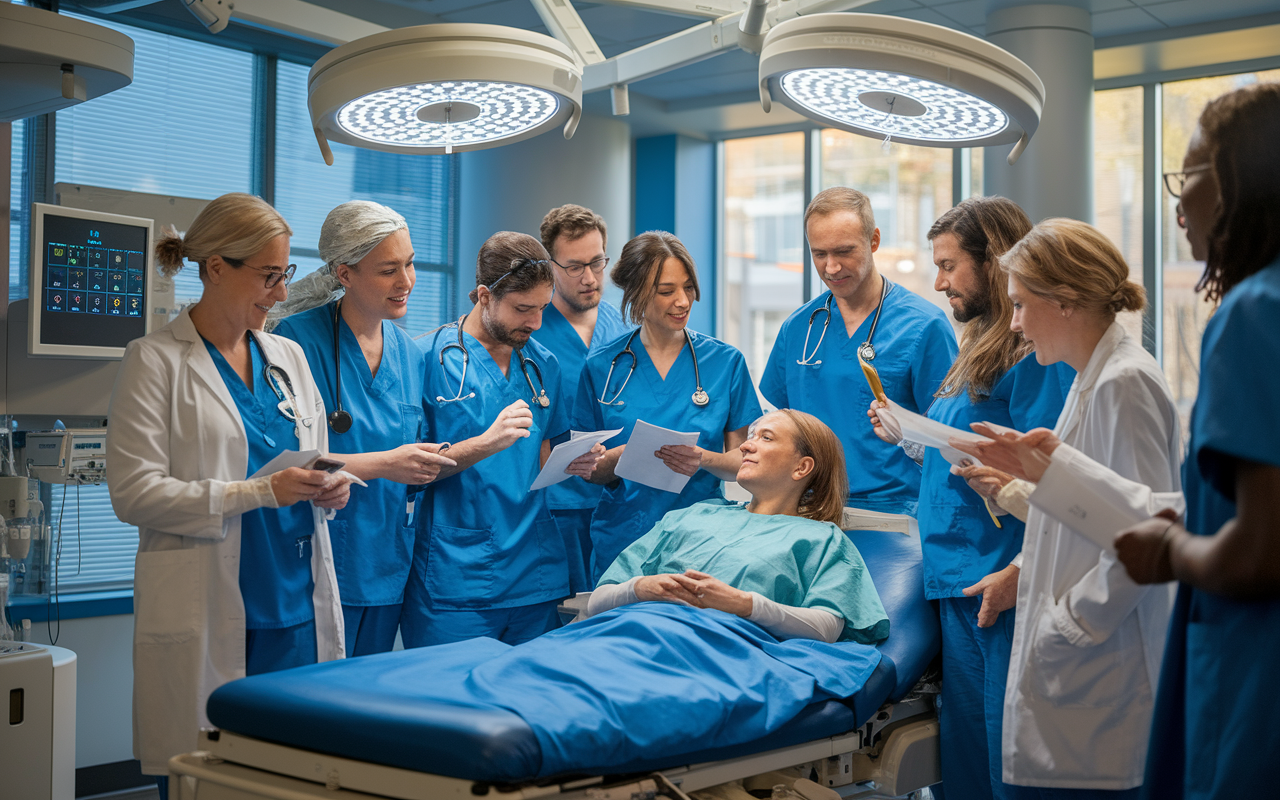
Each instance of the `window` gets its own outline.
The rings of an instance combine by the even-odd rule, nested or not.
[[[22,241],[27,218],[25,208],[23,187],[25,180],[25,121],[18,121],[10,124],[11,131],[10,184],[9,188],[10,196],[9,243],[8,241],[10,270],[9,281],[9,301],[27,296],[27,288],[24,280],[26,273],[22,263]]]
[[[1161,209],[1163,263],[1161,267],[1163,298],[1163,366],[1168,383],[1181,413],[1185,432],[1198,387],[1200,340],[1213,308],[1194,289],[1205,266],[1193,258],[1183,230],[1177,223],[1177,200],[1162,190],[1163,205]],[[1162,171],[1180,171],[1185,152],[1200,115],[1207,102],[1227,92],[1260,81],[1280,81],[1280,70],[1266,71],[1167,83],[1163,85],[1162,145],[1163,157]]]
[[[731,140],[724,142],[724,204],[723,279],[724,339],[742,349],[757,385],[782,322],[803,303],[803,267],[804,157],[806,132],[793,133]]]
[[[417,282],[410,297],[408,313],[398,323],[412,335],[423,333],[453,319],[453,241],[456,156],[431,156],[384,153],[331,142],[335,163],[331,166],[324,164],[313,132],[306,104],[308,67],[281,61],[277,70],[276,166],[275,204],[294,230],[291,245],[300,276],[323,266],[317,247],[321,227],[327,214],[338,204],[355,199],[376,201],[395,209],[406,218],[415,250]]]
[[[1129,264],[1131,280],[1143,284],[1143,101],[1143,88],[1139,86],[1096,92],[1094,96],[1094,182],[1095,226],[1111,239]],[[1137,341],[1142,341],[1143,317],[1140,312],[1125,312],[1117,318]]]

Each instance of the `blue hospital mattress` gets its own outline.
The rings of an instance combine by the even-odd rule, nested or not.
[[[710,727],[751,730],[762,715],[793,707],[786,722],[749,741],[700,740],[718,745],[705,749],[673,748],[660,741],[638,749],[615,748],[590,764],[582,763],[583,753],[560,753],[541,727],[532,727],[512,708],[476,700],[475,686],[464,686],[468,668],[499,658],[511,648],[494,640],[476,640],[458,645],[404,651],[316,665],[234,681],[216,691],[208,702],[209,719],[220,728],[251,737],[333,755],[419,771],[487,782],[515,782],[567,772],[622,774],[742,756],[848,732],[867,721],[886,700],[898,700],[910,690],[939,649],[937,614],[924,598],[918,539],[891,532],[858,531],[850,533],[864,557],[891,621],[890,637],[881,645],[878,665],[861,655],[870,648],[856,645],[821,645],[821,648],[848,647],[847,681],[820,662],[815,673],[825,675],[830,697],[803,705],[775,702],[755,704],[745,697],[746,710]],[[646,603],[662,617],[719,613]],[[523,701],[538,706],[533,690],[524,690]],[[731,628],[737,619],[723,614]],[[704,630],[694,638],[715,634]]]

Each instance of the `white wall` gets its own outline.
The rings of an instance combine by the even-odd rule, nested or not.
[[[76,768],[132,760],[132,653],[133,619],[132,614],[113,616],[63,620],[56,644],[77,653]],[[32,643],[49,644],[48,628],[44,622],[32,622],[31,637]],[[54,632],[58,633],[57,623],[53,623]]]
[[[630,127],[623,119],[584,115],[572,141],[555,131],[512,145],[462,154],[460,160],[460,224],[458,248],[459,280],[458,308],[464,311],[472,306],[466,296],[474,287],[474,265],[479,248],[490,235],[501,230],[521,231],[537,237],[540,223],[547,210],[566,203],[578,203],[603,216],[609,229],[608,253],[615,261],[632,231],[632,147]],[[621,293],[610,285],[605,296],[616,303]]]

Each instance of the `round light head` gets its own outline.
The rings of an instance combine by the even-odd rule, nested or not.
[[[486,148],[519,141],[563,124],[566,138],[571,137],[581,113],[581,72],[567,47],[552,38],[522,30],[491,25],[441,24],[394,30],[361,39],[336,49],[314,64],[309,77],[308,104],[322,151],[327,151],[326,139],[379,150],[412,153],[445,153]]]
[[[774,27],[765,38],[761,54],[759,75],[762,104],[768,111],[774,98],[808,118],[849,131],[905,143],[932,146],[987,146],[1016,142],[1031,135],[1037,127],[1043,103],[1044,87],[1029,66],[989,42],[943,27],[917,21],[872,14],[834,13],[795,18]]]

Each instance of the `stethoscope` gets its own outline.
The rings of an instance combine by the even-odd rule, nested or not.
[[[831,319],[831,307],[835,295],[829,295],[823,305],[813,310],[809,316],[805,342],[802,347],[802,358],[796,363],[803,366],[817,366],[823,364],[821,360],[813,360],[819,352]],[[890,283],[887,279],[882,278],[882,293],[875,311],[867,339],[858,347],[858,355],[865,361],[870,362],[874,360],[876,353],[872,341],[883,305]],[[815,319],[820,313],[825,315],[819,339],[812,353],[809,353],[808,346]]]
[[[279,399],[277,409],[289,421],[308,427],[312,427],[312,418],[300,416],[297,410],[297,397],[287,372],[282,368],[272,363],[266,353],[265,349],[259,344],[259,350],[265,363],[264,370],[264,378]]]
[[[604,405],[622,405],[626,402],[619,399],[637,366],[636,356],[632,348],[632,343],[641,330],[637,328],[628,338],[624,349],[613,357],[598,402]],[[687,327],[684,332],[691,356],[695,373],[696,389],[691,398],[693,403],[700,408],[709,405],[710,397],[701,384],[699,367],[695,348]],[[618,360],[625,355],[631,359],[630,367],[623,382],[611,400],[607,401],[604,399]]]
[[[442,371],[447,375],[444,365],[445,356],[452,349],[461,350],[463,366],[457,394],[452,399],[437,395],[436,402],[449,403],[474,398],[475,391],[463,396],[467,371],[469,363],[469,352],[463,339],[463,325],[468,315],[463,315],[457,323],[457,342],[445,345],[439,352],[438,358]],[[520,367],[533,398],[533,402],[544,409],[550,406],[550,401],[545,391],[545,384],[540,369],[536,363],[525,356],[522,351],[516,349],[519,359]],[[540,388],[535,388],[532,378],[528,371],[532,367]]]
[[[334,361],[336,377],[336,386],[335,395],[337,409],[328,415],[327,420],[330,427],[336,434],[344,434],[352,428],[353,420],[351,414],[343,409],[342,404],[341,381],[341,361],[339,349],[339,324],[341,300],[334,303],[333,318],[333,335]]]

